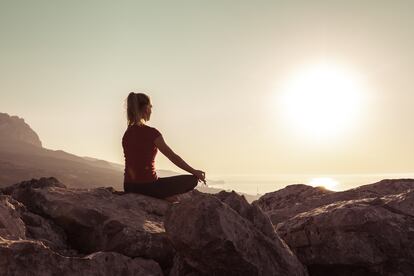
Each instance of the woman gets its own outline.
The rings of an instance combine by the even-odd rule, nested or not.
[[[124,183],[124,188],[125,192],[141,193],[146,195],[165,199],[171,202],[177,201],[177,195],[193,190],[199,181],[206,183],[205,178],[205,173],[200,170],[196,170],[191,167],[166,144],[160,132],[155,128],[145,125],[144,121],[149,121],[151,114],[152,105],[150,99],[146,94],[131,92],[127,98],[127,118],[128,126],[122,138],[122,143],[125,160]],[[176,176],[159,178],[156,173],[154,164],[154,160],[157,153],[157,148],[170,160],[176,165],[187,172],[191,173],[191,175],[180,175]]]

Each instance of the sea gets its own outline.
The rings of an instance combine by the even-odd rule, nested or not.
[[[304,184],[314,186],[323,186],[329,190],[338,191],[346,190],[363,185],[370,184],[386,179],[414,179],[414,172],[409,173],[399,173],[377,174],[298,174],[223,174],[211,175],[206,178],[208,178],[207,185],[213,188],[218,188],[226,190],[235,190],[235,191],[252,195],[261,195],[281,189],[292,184]]]

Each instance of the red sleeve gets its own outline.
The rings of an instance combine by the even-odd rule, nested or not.
[[[153,135],[153,140],[154,140],[160,136],[162,134],[155,128],[153,128],[153,133],[152,137]]]

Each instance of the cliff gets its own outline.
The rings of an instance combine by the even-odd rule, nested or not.
[[[23,143],[37,147],[41,148],[42,144],[37,133],[32,130],[29,125],[25,122],[23,118],[19,118],[18,116],[10,116],[6,113],[0,113],[0,139],[1,143],[12,144],[19,143]]]

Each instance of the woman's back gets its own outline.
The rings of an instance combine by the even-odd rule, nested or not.
[[[125,161],[124,182],[130,183],[145,182],[151,182],[157,180],[154,161],[157,153],[157,148],[154,142],[154,140],[162,134],[155,128],[143,124],[141,125],[132,125],[128,127],[123,136],[122,143]]]
[[[162,135],[157,129],[148,126],[143,123],[150,120],[152,106],[149,96],[142,93],[136,93],[132,92],[128,94],[127,103],[127,113],[128,127],[123,136],[122,143],[125,160],[124,183],[124,190],[127,192],[139,193],[158,198],[162,198],[172,202],[176,200],[175,195],[186,193],[194,189],[199,181],[205,182],[205,174],[203,171],[194,169],[189,165],[166,144]],[[158,178],[155,169],[154,162],[158,149],[170,160],[180,168],[192,174],[190,175],[179,175],[175,176]]]

